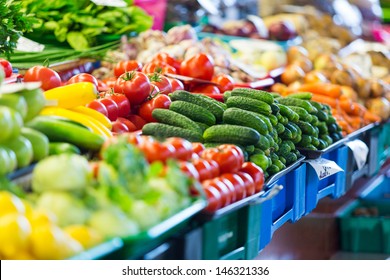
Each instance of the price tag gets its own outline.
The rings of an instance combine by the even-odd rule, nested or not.
[[[307,160],[306,162],[310,164],[314,169],[317,175],[319,180],[323,179],[339,172],[344,171],[344,170],[333,161],[328,160],[323,158],[317,158],[319,159],[311,160]]]
[[[45,46],[36,42],[31,40],[24,37],[20,37],[17,42],[16,49],[16,50],[24,52],[41,52],[44,50]]]
[[[123,0],[90,0],[97,5],[105,6],[120,7],[127,7],[127,3]]]
[[[365,143],[363,141],[359,140],[353,140],[355,141],[350,141],[345,144],[352,150],[357,166],[359,170],[363,167],[367,160],[369,149]]]

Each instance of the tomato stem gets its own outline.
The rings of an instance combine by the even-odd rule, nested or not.
[[[121,78],[126,81],[130,81],[135,77],[136,73],[136,71],[133,71],[129,72],[125,72],[123,77]]]

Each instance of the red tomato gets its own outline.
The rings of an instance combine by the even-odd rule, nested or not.
[[[127,126],[122,122],[119,121],[119,120],[115,120],[117,121],[112,122],[112,132],[118,133],[119,134],[127,132],[129,132],[129,130]]]
[[[192,145],[189,141],[182,138],[176,137],[170,137],[172,138],[167,138],[164,142],[170,144],[175,147],[175,152],[174,157],[177,159],[186,161],[191,159],[192,153]]]
[[[151,83],[150,86],[150,95],[152,95],[152,96],[157,94],[158,92],[159,94],[160,89],[154,84]]]
[[[148,162],[151,163],[155,161],[160,161],[164,163],[165,163],[167,159],[172,158],[173,155],[175,151],[173,146],[168,144],[164,145],[162,143],[158,142],[154,142],[144,141],[145,142],[141,142],[138,146],[143,152]]]
[[[112,100],[117,104],[118,108],[118,116],[121,117],[127,117],[131,112],[131,106],[129,101],[125,95],[121,94],[114,94],[106,96],[107,98]]]
[[[103,82],[110,88],[114,88],[115,84],[117,80],[117,78],[115,77],[109,77],[111,78],[104,79]]]
[[[125,94],[128,99],[132,105],[136,105],[140,104],[146,100],[149,95],[150,91],[150,82],[147,76],[141,72],[137,72],[133,71],[134,72],[127,72],[121,75],[117,80],[114,89],[115,92]]]
[[[10,62],[4,59],[0,59],[0,66],[2,66],[5,74],[6,79],[7,78],[11,76],[13,72],[12,65]]]
[[[108,117],[108,112],[104,104],[97,100],[95,100],[86,105],[86,107],[93,109],[101,113],[107,117]]]
[[[241,165],[244,164],[245,159],[244,154],[242,150],[242,149],[235,145],[231,144],[223,144],[218,147],[220,149],[232,148],[231,149],[235,150],[238,155],[239,160],[240,158]]]
[[[151,99],[151,100],[147,101],[141,105],[138,112],[139,114],[145,121],[150,122],[156,122],[156,121],[152,116],[152,114],[153,110],[157,108],[168,109],[171,103],[169,96],[162,94],[158,94],[158,95]]]
[[[180,62],[173,57],[168,54],[164,52],[160,52],[153,57],[152,61],[157,61],[162,62],[173,67],[178,71],[179,71],[180,67]]]
[[[219,177],[215,178],[215,180],[219,180],[223,182],[229,189],[231,193],[232,198],[231,201],[233,203],[237,201],[237,192],[235,188],[235,187],[232,182],[231,182],[227,179],[222,177]]]
[[[200,93],[218,94],[220,94],[218,87],[210,84],[201,84],[194,86],[191,90],[191,92]]]
[[[232,203],[232,196],[229,188],[220,180],[216,180],[212,179],[214,180],[207,180],[203,182],[202,183],[204,189],[206,189],[210,187],[214,187],[215,188],[220,192],[221,196],[221,200],[222,206],[220,207],[224,207]]]
[[[27,82],[40,82],[42,83],[41,88],[44,90],[48,90],[57,87],[61,86],[61,79],[57,72],[49,68],[42,66],[35,66],[27,70],[24,76],[24,81]]]
[[[253,195],[255,192],[255,186],[253,178],[248,174],[243,172],[239,172],[241,171],[237,172],[237,176],[238,174],[244,182],[246,193],[246,195],[247,197]]]
[[[211,80],[213,76],[214,72],[214,66],[212,58],[205,54],[197,54],[186,60],[185,60],[181,63],[180,70],[180,74],[186,76],[207,80]]]
[[[112,100],[107,98],[103,98],[99,100],[106,108],[108,113],[107,117],[112,121],[113,121],[117,120],[118,116],[119,109],[117,104]]]
[[[171,78],[168,78],[171,84],[172,88],[172,92],[178,90],[184,90],[184,85],[180,80]]]
[[[184,161],[180,161],[179,164],[181,170],[191,178],[193,178],[198,181],[199,181],[199,174],[194,165],[190,162]]]
[[[95,85],[96,88],[98,88],[98,82],[96,78],[92,75],[87,73],[81,73],[76,75],[75,75],[71,78],[68,80],[67,84],[70,84],[82,82],[89,82]]]
[[[153,62],[145,64],[141,71],[144,73],[149,74],[157,72],[163,74],[169,73],[174,74],[178,73],[177,72],[175,68],[162,62],[156,61],[157,62]]]
[[[241,168],[243,159],[241,161],[241,155],[237,153],[237,151],[230,146],[234,145],[225,145],[221,148],[222,144],[221,146],[214,148],[210,148],[203,151],[201,155],[202,158],[216,161],[218,163],[221,174],[226,173],[230,173],[237,172]]]
[[[142,67],[142,65],[140,62],[133,60],[130,60],[126,61],[121,61],[117,63],[114,67],[113,71],[115,76],[118,77],[126,72],[133,71],[141,71]]]
[[[132,114],[128,116],[127,115],[127,119],[133,123],[136,127],[137,130],[143,129],[142,128],[146,123],[146,121],[144,119],[137,115]]]
[[[254,181],[255,187],[255,192],[257,193],[261,191],[262,191],[264,184],[264,173],[262,169],[258,166],[255,164],[251,162],[245,162],[240,170],[242,172],[246,173],[250,175]]]
[[[194,159],[192,162],[194,165],[199,174],[199,180],[202,181],[206,180],[211,179],[213,178],[213,174],[212,167],[208,161],[204,159],[198,158],[200,159]]]
[[[224,93],[225,91],[229,91],[233,89],[234,87],[234,79],[229,75],[221,73],[213,77],[211,81],[217,84],[218,84],[218,88],[221,93]]]
[[[232,183],[236,191],[236,197],[237,201],[238,201],[246,197],[245,183],[244,181],[239,175],[231,173],[225,173],[220,176],[221,178],[225,178],[226,179]]]
[[[110,88],[101,80],[99,79],[97,80],[98,84],[98,91],[101,92],[105,92],[109,90]]]
[[[155,85],[159,89],[159,93],[163,94],[167,94],[166,95],[172,92],[172,87],[170,82],[167,77],[164,76],[158,73],[156,73],[148,75],[151,84]]]
[[[205,146],[202,143],[198,142],[194,142],[193,144],[192,142],[192,148],[193,152],[199,155],[202,155],[200,154],[204,151],[202,150],[205,150]]]
[[[136,126],[130,121],[127,119],[122,117],[118,117],[117,120],[117,121],[122,123],[127,127],[129,132],[132,132],[137,130]]]
[[[220,171],[219,164],[214,160],[208,159],[207,161],[209,162],[210,166],[210,171],[211,173],[213,178],[218,177],[220,175]]]
[[[207,187],[209,188],[205,188],[204,191],[206,195],[208,203],[208,206],[204,209],[209,212],[214,212],[222,207],[222,197],[219,191],[214,187]]]

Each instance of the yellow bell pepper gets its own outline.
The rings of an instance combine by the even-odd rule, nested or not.
[[[91,117],[97,120],[101,123],[106,127],[111,130],[112,128],[112,124],[111,122],[106,116],[99,112],[93,109],[83,106],[79,106],[69,110],[80,113]]]
[[[51,89],[44,92],[45,98],[51,101],[57,102],[57,106],[64,108],[72,108],[85,105],[89,103],[97,98],[97,90],[95,86],[91,83],[87,82],[79,82],[81,83],[76,83],[63,86]]]
[[[110,130],[101,123],[95,119],[89,116],[76,112],[66,109],[58,107],[45,107],[40,113],[40,115],[52,116],[56,116],[66,118],[73,121],[77,122],[85,126],[90,129],[94,132],[106,138],[108,138],[112,136],[112,134]]]

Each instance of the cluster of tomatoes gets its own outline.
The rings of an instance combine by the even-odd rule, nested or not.
[[[200,143],[192,143],[184,139],[175,137],[166,139],[164,142],[160,142],[149,136],[141,135],[136,133],[121,134],[127,137],[129,143],[136,145],[144,154],[148,162],[160,161],[164,163],[169,159],[178,159],[181,170],[196,181],[200,182],[208,200],[208,204],[206,211],[212,212],[259,192],[263,189],[264,179],[264,175],[262,169],[256,165],[250,162],[244,162],[244,156],[241,149],[234,145],[225,144],[214,148],[209,148],[205,149],[204,145]],[[105,145],[109,145],[117,138],[111,138]],[[193,194],[198,194],[197,189],[192,189]]]
[[[7,78],[11,77],[11,76],[13,72],[12,65],[9,61],[4,59],[0,59],[0,67],[4,68],[3,69],[5,78]]]

